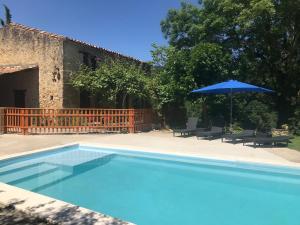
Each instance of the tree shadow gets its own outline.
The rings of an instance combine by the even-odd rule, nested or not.
[[[3,206],[0,205],[0,224],[5,225],[47,225],[52,223],[46,221],[46,219],[39,218],[35,216],[30,215],[20,211],[16,210],[14,206],[13,205]]]
[[[48,224],[52,224],[77,225],[75,224],[94,225],[98,224],[105,225],[129,225],[130,223],[122,221],[118,219],[99,213],[94,212],[80,207],[67,204],[62,204],[55,200],[52,200],[44,203],[40,203],[30,207],[22,207],[22,211],[17,209],[23,204],[25,204],[28,202],[25,200],[15,198],[10,200],[10,202],[4,206],[0,206],[0,224],[3,225],[16,225],[14,224],[21,225],[33,225],[37,224],[41,225]]]

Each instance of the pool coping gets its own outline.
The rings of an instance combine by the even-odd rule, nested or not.
[[[281,166],[292,167],[300,169],[300,163],[292,162],[287,160],[287,162],[262,159],[255,158],[250,158],[248,159],[243,157],[231,156],[230,155],[226,156],[222,155],[223,156],[210,156],[198,154],[197,155],[189,153],[184,152],[170,152],[154,151],[149,148],[130,145],[103,144],[100,144],[84,142],[78,141],[80,142],[74,142],[66,144],[43,148],[38,149],[30,151],[15,153],[3,156],[0,157],[0,161],[8,159],[16,158],[22,156],[30,155],[36,153],[51,151],[60,148],[76,146],[84,146],[100,148],[107,148],[119,150],[133,151],[158,154],[165,155],[169,155],[181,157],[191,157],[196,159],[200,159],[217,160],[226,161],[234,163],[250,163],[266,165],[272,166]]]
[[[122,221],[113,217],[78,206],[66,202],[33,192],[0,182],[0,204],[6,205],[13,205],[16,209],[24,212],[33,215],[43,218],[52,223],[67,224],[78,224],[121,225],[134,225],[133,223]],[[252,163],[260,165],[290,167],[297,169],[300,169],[300,165],[296,163],[290,162],[286,163],[262,160],[254,160],[234,159],[234,157],[220,157],[195,155],[188,153],[176,153],[156,151],[142,147],[105,144],[93,144],[85,142],[76,142],[68,144],[60,145],[24,152],[12,154],[0,157],[0,161],[42,152],[52,151],[60,148],[76,146],[103,148],[108,148],[114,150],[121,150],[142,152],[149,153],[154,153],[160,155],[168,155],[182,157],[190,157],[196,159],[225,161],[231,163]]]
[[[272,160],[260,159],[261,160],[251,158],[247,159],[243,157],[231,156],[210,156],[198,154],[194,154],[183,152],[170,152],[154,151],[149,148],[133,146],[129,145],[121,145],[103,144],[99,144],[84,142],[77,142],[76,144],[80,146],[83,146],[99,148],[106,148],[118,150],[132,151],[148,153],[153,153],[159,155],[165,156],[167,155],[181,157],[190,157],[196,159],[211,160],[222,161],[226,161],[229,163],[250,163],[260,165],[274,166],[285,167],[292,167],[296,169],[300,169],[300,163],[291,162],[291,161],[282,162]]]

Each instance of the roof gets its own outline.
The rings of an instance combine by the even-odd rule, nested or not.
[[[13,73],[22,71],[32,69],[38,68],[38,66],[36,65],[0,65],[0,75]]]
[[[111,54],[113,54],[119,57],[123,57],[128,59],[133,60],[140,63],[146,63],[142,61],[129,56],[124,55],[98,46],[87,43],[82,41],[65,36],[52,33],[38,29],[26,26],[21,24],[15,23],[10,23],[9,25],[10,27],[14,27],[18,29],[20,29],[31,32],[36,32],[40,34],[48,36],[48,37],[63,40],[67,40],[80,44],[90,47],[95,48],[100,50],[105,51]]]

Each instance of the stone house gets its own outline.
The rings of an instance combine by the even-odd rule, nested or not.
[[[100,47],[95,46],[67,37],[43,31],[18,24],[13,23],[0,28],[0,106],[13,107],[46,108],[90,107],[89,97],[86,93],[78,91],[71,87],[68,81],[72,73],[76,71],[82,63],[92,67],[96,66],[98,60],[102,60],[108,57],[113,58],[117,58],[131,62],[143,67],[147,68],[148,64],[128,56],[123,55]]]

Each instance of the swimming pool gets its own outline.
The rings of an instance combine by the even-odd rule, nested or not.
[[[56,150],[0,161],[0,181],[28,190],[68,202],[140,225],[254,225],[299,225],[300,193],[300,170],[295,168],[280,167],[196,158],[113,149],[84,146],[73,146]]]

